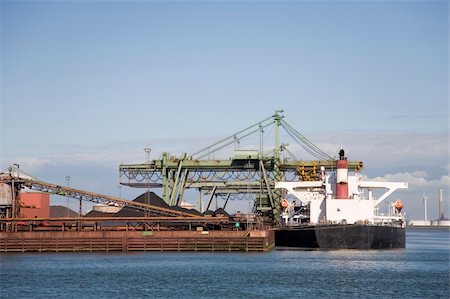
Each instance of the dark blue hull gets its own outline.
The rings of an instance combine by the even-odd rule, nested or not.
[[[276,246],[303,248],[306,249],[384,249],[405,248],[405,229],[400,227],[382,226],[360,225],[329,225],[303,226],[292,228],[282,228],[275,231],[275,242]]]

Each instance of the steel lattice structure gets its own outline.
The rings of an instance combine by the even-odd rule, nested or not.
[[[226,199],[225,206],[229,198],[238,198],[243,195],[250,194],[255,198],[255,208],[257,212],[278,216],[281,197],[281,191],[274,188],[275,181],[285,180],[312,180],[320,176],[321,166],[330,171],[336,168],[336,160],[321,150],[291,126],[285,122],[281,111],[276,111],[274,115],[213,144],[191,155],[185,154],[178,158],[172,156],[165,151],[162,155],[162,159],[149,161],[137,164],[121,164],[118,169],[122,185],[146,188],[158,187],[162,188],[162,196],[165,202],[172,206],[180,204],[186,189],[194,188],[209,196],[209,204],[214,196],[220,196]],[[216,160],[202,159],[255,133],[260,133],[260,150],[242,151],[235,151],[233,157],[227,160]],[[279,127],[284,128],[289,135],[305,150],[318,159],[309,161],[297,160],[288,161],[281,159],[281,153],[288,150],[279,140]],[[264,129],[274,124],[275,132],[275,144],[273,150],[270,154],[263,154],[263,139]],[[349,161],[349,169],[358,170],[362,169],[362,162]]]
[[[36,191],[53,194],[64,196],[80,200],[88,201],[105,205],[112,205],[120,207],[127,207],[147,212],[152,215],[165,216],[177,216],[195,218],[202,218],[185,212],[168,209],[152,205],[133,201],[126,200],[110,196],[58,185],[45,182],[39,180],[17,177],[10,175],[0,176],[0,183],[3,183],[13,185],[16,190],[26,187]],[[14,213],[13,217],[17,217],[18,213]]]

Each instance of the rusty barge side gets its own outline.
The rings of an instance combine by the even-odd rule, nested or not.
[[[72,231],[68,232],[56,231],[28,232],[0,232],[0,253],[13,252],[99,252],[120,251],[124,252],[133,251],[233,251],[256,252],[267,252],[272,250],[275,245],[275,235],[273,230],[259,230],[257,231]]]

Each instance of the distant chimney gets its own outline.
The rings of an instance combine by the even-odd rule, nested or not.
[[[444,206],[443,195],[443,191],[441,188],[439,191],[439,220],[445,220],[444,213]]]
[[[424,195],[423,197],[424,207],[424,217],[425,223],[428,219],[427,218],[427,203],[428,197]]]

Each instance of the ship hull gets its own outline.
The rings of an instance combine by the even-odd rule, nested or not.
[[[351,225],[329,225],[305,226],[279,229],[275,231],[275,246],[302,248],[307,249],[386,249],[405,248],[405,229],[400,227],[386,226],[358,225],[355,224]]]

